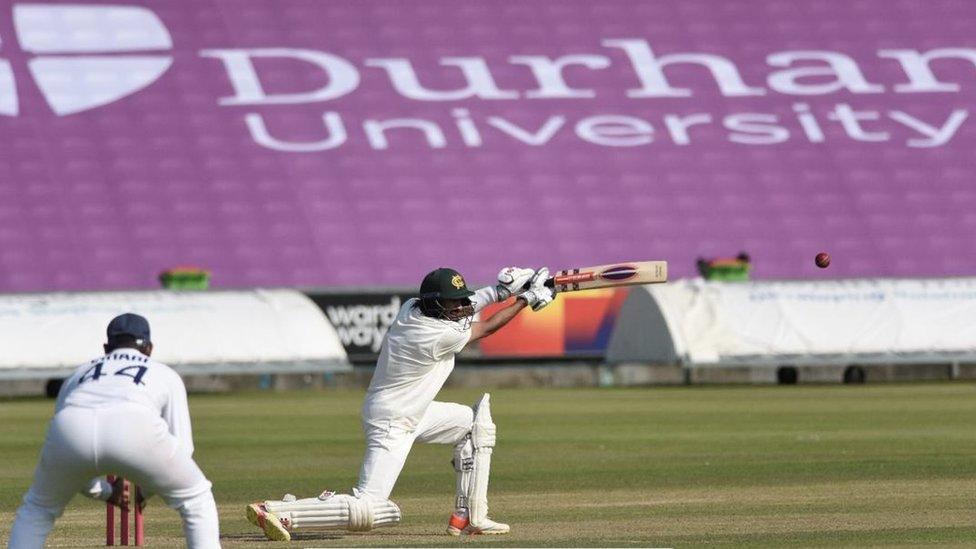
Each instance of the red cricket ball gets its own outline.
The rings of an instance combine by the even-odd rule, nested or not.
[[[823,269],[828,267],[830,263],[830,256],[825,252],[821,252],[816,255],[815,259],[815,263],[819,268]]]

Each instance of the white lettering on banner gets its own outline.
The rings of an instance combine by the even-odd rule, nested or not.
[[[809,105],[802,103],[793,104],[793,109],[797,116],[798,121],[809,140],[814,143],[819,143],[825,141],[825,136],[815,116],[811,113]]]
[[[743,113],[725,117],[722,124],[733,132],[728,139],[733,142],[745,144],[760,145],[780,143],[789,139],[789,130],[777,125],[778,119],[775,115],[758,113]]]
[[[268,131],[263,118],[260,114],[253,113],[245,115],[245,122],[255,142],[267,148],[284,152],[315,152],[333,149],[340,146],[346,142],[347,134],[340,115],[334,112],[327,112],[322,115],[325,126],[328,130],[329,138],[314,142],[286,142],[272,137]]]
[[[339,305],[326,307],[326,314],[339,335],[340,340],[344,346],[354,345],[358,347],[368,348],[374,353],[379,352],[383,340],[389,327],[395,320],[401,306],[401,299],[397,296],[392,296],[388,304],[366,305]]]
[[[576,126],[576,133],[581,139],[596,144],[617,147],[629,147],[652,143],[653,127],[646,121],[635,117],[625,116],[604,115],[588,117],[578,122]]]
[[[363,124],[363,129],[373,149],[387,149],[389,144],[386,138],[385,131],[392,128],[408,128],[420,130],[426,138],[428,145],[432,148],[444,148],[446,144],[446,139],[440,127],[435,123],[420,119],[392,119],[384,121],[366,120]]]
[[[350,327],[338,327],[337,330],[341,343],[348,348],[351,344],[358,347],[369,348],[371,352],[378,353],[381,347],[383,338],[388,330],[388,328],[382,328],[371,326],[354,326]]]
[[[292,48],[222,48],[199,50],[200,57],[221,59],[235,96],[219,98],[220,105],[258,105],[307,103],[334,100],[356,90],[360,82],[360,74],[352,61],[326,51]],[[597,96],[596,90],[573,88],[566,81],[565,70],[573,65],[595,71],[610,68],[613,63],[609,56],[591,54],[577,54],[555,57],[540,55],[515,55],[508,57],[507,63],[529,68],[537,88],[521,91],[500,89],[490,66],[484,57],[444,57],[437,60],[441,66],[459,69],[465,85],[451,90],[434,90],[424,87],[413,63],[407,58],[365,58],[361,65],[383,69],[394,92],[408,99],[423,101],[454,101],[473,98],[489,100],[540,99],[591,99]],[[635,38],[609,38],[601,41],[601,46],[622,53],[640,86],[622,92],[632,98],[675,98],[694,97],[695,89],[672,86],[665,73],[666,68],[680,65],[701,67],[711,75],[718,92],[727,97],[765,96],[767,88],[747,85],[737,65],[732,59],[712,53],[692,52],[657,54],[646,40]],[[856,60],[841,52],[822,50],[787,50],[767,54],[765,64],[773,69],[766,77],[768,89],[785,95],[826,95],[844,91],[855,94],[877,94],[886,91],[885,85],[868,82]],[[878,49],[876,57],[897,60],[909,83],[894,83],[894,93],[959,92],[960,84],[940,81],[931,70],[932,61],[950,59],[967,61],[976,66],[976,48],[939,48],[923,52],[911,49]],[[253,58],[300,60],[320,69],[329,77],[329,84],[319,89],[301,93],[266,93]]]
[[[667,51],[638,36],[596,36],[576,42],[598,51],[573,52],[494,51],[507,42],[494,40],[491,58],[469,52],[431,57],[422,49],[423,60],[382,55],[354,59],[321,49],[285,47],[218,47],[197,50],[198,57],[219,60],[229,85],[229,94],[212,99],[221,107],[269,107],[241,112],[243,123],[256,146],[287,153],[323,153],[349,144],[380,150],[394,149],[406,143],[437,150],[453,146],[476,148],[499,142],[539,147],[573,138],[597,147],[687,146],[718,139],[747,146],[774,146],[794,139],[823,144],[845,138],[863,145],[895,142],[912,149],[949,145],[969,119],[968,97],[943,102],[943,112],[920,115],[910,105],[879,105],[878,94],[960,93],[963,89],[958,71],[974,72],[976,48],[946,46],[925,50],[908,47],[875,49],[869,64],[844,52],[816,48],[749,53],[745,61],[738,52]],[[183,64],[165,23],[147,6],[17,3],[13,4],[13,26],[20,49],[30,54],[24,75],[35,83],[27,86],[8,60],[0,57],[0,116],[18,116],[25,99],[17,93],[40,93],[57,116],[66,116],[113,103],[144,89]],[[412,103],[380,120],[372,112],[357,112],[355,119],[331,106],[314,113],[313,135],[293,136],[295,116],[310,116],[287,106],[319,106],[338,100],[396,106],[396,98],[409,102],[457,102],[442,112],[418,117]],[[624,99],[640,112],[606,112],[596,101],[605,98]],[[714,112],[694,112],[685,100],[708,96]],[[509,108],[479,115],[472,106],[500,101]],[[280,65],[304,71],[306,78],[282,79]],[[816,104],[815,98],[843,94],[835,105]],[[776,100],[783,97],[805,98],[790,108]],[[855,101],[864,94],[872,97],[870,110]],[[934,71],[951,66],[957,71],[952,78]],[[362,75],[369,75],[370,90],[361,91]],[[544,104],[566,108],[560,112],[545,110]],[[715,95],[741,101],[714,102]],[[660,113],[662,103],[675,111]],[[299,89],[280,88],[298,82]]]
[[[611,63],[609,58],[596,55],[573,55],[565,56],[554,59],[544,56],[530,56],[525,55],[509,57],[509,62],[515,64],[523,64],[530,67],[539,85],[539,89],[526,92],[526,98],[591,98],[596,96],[595,91],[590,89],[583,90],[570,88],[565,82],[563,70],[567,66],[578,65],[591,69],[603,69],[609,67]]]
[[[942,127],[936,128],[906,113],[899,111],[892,111],[889,115],[892,119],[909,127],[926,136],[926,139],[909,139],[906,144],[911,147],[937,147],[949,141],[968,116],[968,111],[958,109],[953,111]]]
[[[12,70],[9,62],[0,59],[0,115],[16,116],[19,111],[18,99],[16,86]]]
[[[441,60],[440,65],[453,66],[459,67],[468,84],[462,89],[447,91],[438,91],[426,89],[421,85],[410,61],[402,58],[376,59],[366,59],[365,65],[385,69],[395,89],[402,95],[410,99],[425,101],[451,101],[476,97],[483,99],[516,99],[520,96],[517,92],[500,90],[495,83],[486,61],[478,57],[446,57]]]
[[[829,119],[839,121],[848,136],[855,140],[862,141],[887,141],[890,135],[886,132],[868,132],[863,129],[860,123],[861,121],[876,120],[880,119],[880,114],[875,111],[854,111],[850,105],[842,103],[837,105],[832,113],[828,114]]]
[[[819,144],[840,138],[826,128],[834,122],[848,139],[868,144],[898,141],[910,148],[940,147],[950,143],[970,116],[968,109],[952,107],[938,122],[919,118],[905,108],[885,111],[860,109],[847,102],[829,106],[792,103],[793,118],[783,114],[779,105],[771,104],[768,112],[703,112],[663,113],[659,124],[629,113],[588,114],[574,120],[561,113],[546,113],[534,121],[517,121],[499,115],[476,116],[468,104],[431,117],[400,116],[349,120],[336,110],[322,112],[323,135],[297,139],[286,135],[289,124],[274,125],[275,111],[246,113],[243,120],[256,145],[283,152],[304,153],[329,151],[350,143],[362,143],[374,150],[388,150],[405,143],[422,142],[429,149],[442,149],[457,144],[470,148],[483,147],[492,134],[533,147],[545,146],[569,131],[585,143],[605,147],[640,147],[662,142],[684,147],[722,131],[727,142],[753,146],[769,146],[797,139]],[[909,82],[871,82],[853,57],[840,52],[814,49],[771,52],[764,59],[767,70],[765,87],[746,84],[735,61],[725,56],[700,52],[657,53],[644,38],[607,38],[599,44],[614,56],[587,54],[562,55],[510,55],[505,61],[529,73],[536,86],[510,90],[500,87],[486,58],[475,56],[437,58],[453,87],[437,89],[426,88],[413,60],[401,57],[364,58],[359,65],[382,71],[391,90],[407,100],[434,102],[469,100],[593,100],[598,94],[595,88],[569,84],[568,77],[590,77],[618,62],[627,64],[638,86],[618,91],[633,100],[692,98],[703,90],[673,85],[667,75],[678,68],[709,74],[717,92],[726,97],[756,97],[772,92],[788,96],[821,96],[839,93],[856,95],[892,93],[959,92],[960,84],[940,81],[930,67],[935,60],[961,60],[976,65],[976,49],[944,48],[923,51],[908,49],[878,49],[878,58],[897,61]],[[217,99],[222,106],[305,104],[322,103],[343,97],[359,89],[360,75],[356,62],[324,51],[291,48],[203,49],[199,55],[221,60],[235,95]],[[287,93],[267,90],[259,72],[279,60],[299,60],[328,77],[328,83],[315,90]],[[254,59],[265,59],[267,63],[255,64]]]
[[[466,109],[455,109],[450,112],[458,136],[449,135],[450,123],[442,124],[434,120],[416,118],[379,120],[365,119],[359,123],[365,143],[374,150],[386,150],[419,136],[430,149],[444,149],[455,139],[467,147],[484,147],[485,126],[508,138],[532,146],[546,146],[563,130],[569,120],[564,116],[550,116],[534,131],[502,117],[492,116],[479,120]],[[779,144],[800,137],[811,143],[823,143],[828,139],[822,128],[822,121],[805,102],[792,105],[796,121],[775,114],[754,112],[734,113],[722,117],[717,124],[709,113],[663,114],[661,136],[668,137],[657,141],[685,146],[694,143],[689,127],[698,126],[695,135],[713,134],[718,129],[727,130],[723,138],[729,142],[753,146]],[[944,120],[933,123],[903,111],[858,111],[844,103],[834,106],[824,117],[839,124],[849,138],[861,142],[890,142],[894,132],[912,132],[904,139],[905,146],[916,148],[938,147],[950,142],[970,115],[967,109],[953,109]],[[632,116],[608,114],[585,117],[572,124],[575,135],[586,143],[608,147],[634,147],[650,145],[654,142],[655,126],[650,120]],[[289,141],[286,137],[269,135],[265,114],[249,113],[244,117],[254,142],[264,147],[283,152],[319,152],[337,148],[360,138],[360,133],[350,137],[346,126],[355,127],[355,122],[346,122],[338,112],[328,111],[322,114],[324,137],[319,140]],[[891,131],[868,131],[863,125],[867,122],[886,124]],[[390,130],[399,130],[396,143],[389,140]]]
[[[899,84],[894,87],[896,92],[905,93],[934,92],[957,92],[961,89],[959,85],[954,83],[947,84],[939,81],[933,73],[930,66],[931,61],[935,59],[956,59],[967,60],[976,66],[976,49],[954,48],[941,48],[922,53],[916,50],[878,50],[878,56],[884,58],[898,59],[903,70],[910,80],[910,84]]]
[[[724,96],[745,96],[762,95],[766,92],[761,88],[748,87],[743,81],[735,64],[722,56],[699,53],[689,53],[669,54],[657,58],[646,40],[622,39],[611,39],[602,41],[603,46],[621,48],[626,53],[643,88],[628,90],[627,97],[691,97],[692,90],[685,88],[674,88],[670,86],[662,69],[668,65],[686,63],[702,65],[710,70]]]
[[[708,124],[712,122],[712,116],[706,113],[699,113],[686,116],[668,115],[664,116],[664,121],[675,145],[687,145],[691,143],[691,139],[687,130],[691,126],[702,124]]]
[[[548,118],[544,124],[534,133],[530,133],[523,128],[501,117],[488,117],[487,123],[514,138],[529,145],[536,146],[545,145],[566,122],[566,118],[561,116],[554,116]]]
[[[477,127],[468,110],[459,108],[452,110],[452,114],[455,118],[456,125],[463,140],[466,146],[471,147],[477,147],[483,144],[480,132]]]
[[[856,62],[846,55],[827,51],[786,51],[767,56],[767,64],[777,67],[788,67],[798,60],[823,61],[827,66],[803,66],[786,70],[776,71],[769,75],[768,82],[770,88],[781,93],[797,95],[822,95],[844,90],[857,94],[880,93],[884,91],[884,86],[867,83]],[[797,80],[816,78],[817,83],[802,83]],[[833,82],[822,82],[823,75],[835,78]]]
[[[261,105],[306,103],[331,100],[344,96],[357,88],[360,80],[359,73],[351,63],[341,57],[328,53],[315,50],[287,48],[260,48],[256,49],[209,49],[200,51],[200,56],[220,59],[223,63],[235,92],[235,96],[219,98],[219,105]],[[300,60],[315,66],[325,72],[329,77],[329,83],[316,90],[302,93],[289,93],[267,94],[251,58],[271,58]]]

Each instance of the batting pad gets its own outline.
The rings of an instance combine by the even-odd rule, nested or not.
[[[398,523],[401,517],[400,509],[394,502],[387,500],[376,501],[369,498],[359,498],[346,494],[335,494],[325,491],[320,497],[299,499],[291,502],[279,501],[266,501],[265,505],[268,511],[274,513],[288,530],[315,529],[342,529],[352,531],[367,531],[379,527],[392,526]]]
[[[486,523],[488,511],[487,495],[492,452],[496,442],[496,428],[490,412],[490,395],[485,393],[475,409],[474,422],[471,435],[474,451],[473,473],[469,491],[470,519],[472,526],[479,527]]]

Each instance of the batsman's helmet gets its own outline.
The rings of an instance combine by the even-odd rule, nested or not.
[[[475,294],[467,288],[465,280],[459,272],[453,269],[443,267],[435,270],[427,274],[423,280],[420,289],[420,295],[421,299],[428,298],[460,299],[467,298]]]
[[[421,310],[426,316],[454,321],[461,321],[472,316],[475,312],[469,298],[474,295],[474,291],[469,290],[462,275],[454,269],[441,267],[427,274],[422,282],[419,293]]]

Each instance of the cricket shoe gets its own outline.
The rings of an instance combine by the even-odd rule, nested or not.
[[[263,503],[254,503],[247,506],[246,510],[247,520],[262,529],[268,539],[274,541],[290,541],[291,537],[290,534],[281,521],[275,514],[268,511]]]
[[[490,519],[486,519],[485,523],[479,527],[475,527],[471,525],[466,512],[454,512],[450,518],[447,533],[454,536],[469,535],[493,535],[508,534],[511,527],[507,524],[496,522]]]

